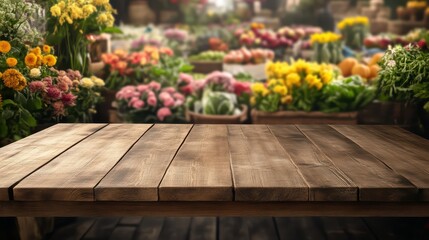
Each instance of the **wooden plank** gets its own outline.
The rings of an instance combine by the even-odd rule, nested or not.
[[[215,217],[195,217],[191,219],[191,224],[189,240],[216,240],[217,226],[217,221]]]
[[[267,127],[263,125],[232,125],[228,127],[228,140],[231,151],[231,163],[234,181],[235,197],[235,201],[308,201],[308,187],[297,168],[293,163],[280,144]]]
[[[84,240],[103,239],[108,239],[117,225],[120,219],[116,217],[109,217],[105,218],[97,218],[95,222],[92,226],[85,234],[82,239]]]
[[[397,127],[389,126],[331,126],[335,129],[356,143],[367,151],[375,156],[396,172],[406,178],[419,189],[419,199],[429,202],[429,141],[408,132]]]
[[[165,220],[163,228],[160,234],[159,239],[167,239],[184,240],[188,239],[190,226],[191,218],[187,217],[178,218],[172,217],[167,217]]]
[[[136,227],[134,226],[119,226],[115,228],[112,233],[108,239],[111,240],[132,240],[136,231]]]
[[[249,236],[251,240],[273,240],[278,239],[278,235],[276,231],[274,220],[272,217],[260,217],[256,218],[246,218],[247,226],[248,226]]]
[[[213,202],[200,201],[196,202],[182,201],[184,202],[99,202],[81,201],[83,202],[69,201],[5,201],[0,204],[0,217],[19,216],[36,216],[40,217],[63,216],[347,216],[356,217],[383,216],[390,217],[394,216],[429,217],[429,202],[424,202],[315,202],[310,201],[304,202],[221,202],[217,201]]]
[[[167,171],[159,187],[159,196],[161,201],[231,201],[233,197],[232,181],[230,167],[228,142],[227,141],[227,130],[226,126],[218,125],[195,125],[189,134]]]
[[[364,201],[408,201],[417,199],[418,189],[402,176],[397,174],[389,168],[378,159],[363,149],[358,145],[332,128],[326,125],[302,125],[298,127],[325,155],[331,159],[335,166],[345,173],[359,188],[359,200]]]
[[[96,200],[109,201],[158,201],[158,188],[165,173],[173,158],[189,132],[192,126],[190,125],[156,125],[143,135],[143,136],[123,158],[98,185],[95,189],[95,194]]]
[[[14,189],[14,195],[16,200],[25,201],[29,201],[33,200],[38,201],[54,200],[59,201],[94,201],[94,188],[97,184],[143,134],[152,125],[145,125],[131,124],[127,125],[115,124],[106,127],[92,135],[62,154],[45,166],[20,182]]]
[[[104,124],[58,124],[49,128],[16,142],[6,146],[0,149],[0,201],[5,201],[12,198],[9,193],[11,187],[36,170],[50,161],[60,154],[80,141],[106,125]]]
[[[309,240],[325,240],[326,238],[321,225],[319,218],[311,217],[304,217],[306,218],[300,217],[285,218],[275,218],[278,231],[281,240],[290,240],[294,239]]]
[[[135,240],[158,240],[164,223],[164,217],[149,217],[147,218],[143,218],[143,219],[140,225],[137,229]]]
[[[280,143],[291,158],[302,174],[306,182],[309,186],[309,201],[356,201],[358,198],[357,186],[340,170],[315,146],[294,126],[288,125],[286,126],[277,125],[269,127],[274,135],[277,137]]]
[[[219,220],[219,240],[249,240],[250,238],[247,224],[244,218],[236,217],[220,217]]]

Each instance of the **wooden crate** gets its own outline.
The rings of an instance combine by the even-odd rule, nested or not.
[[[239,124],[244,122],[247,120],[248,112],[248,108],[246,105],[242,105],[242,110],[241,114],[235,115],[208,115],[196,113],[188,110],[186,110],[186,117],[187,121],[192,123],[199,124]]]
[[[191,62],[191,63],[194,67],[193,71],[197,73],[206,74],[213,73],[211,72],[218,71],[223,71],[223,64],[222,62],[204,61],[200,61],[196,62]]]

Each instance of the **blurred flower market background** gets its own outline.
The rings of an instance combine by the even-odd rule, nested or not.
[[[426,1],[390,0],[126,0],[48,0],[44,1],[0,0],[0,147],[60,122],[83,123],[99,122],[168,123],[322,124],[395,124],[425,137],[429,137],[429,32],[429,9]]]

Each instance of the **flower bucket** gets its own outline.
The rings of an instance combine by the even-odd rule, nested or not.
[[[186,118],[188,122],[191,122],[197,124],[238,124],[242,123],[247,120],[248,112],[248,108],[246,105],[242,105],[241,112],[240,114],[236,115],[208,115],[196,113],[188,110],[186,110]]]
[[[357,112],[326,113],[322,112],[315,112],[293,111],[280,111],[271,113],[259,111],[254,109],[251,114],[252,118],[252,122],[255,124],[337,124],[352,125],[357,124]]]
[[[192,64],[194,67],[193,72],[204,74],[208,74],[213,72],[216,71],[223,71],[223,64],[222,62],[204,61],[200,61],[196,62],[191,62],[191,66]]]

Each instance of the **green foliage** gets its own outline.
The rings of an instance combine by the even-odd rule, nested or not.
[[[203,94],[202,103],[203,110],[203,114],[212,115],[233,115],[235,111],[237,103],[236,95],[231,93],[223,92],[211,91],[210,89],[206,89]]]
[[[218,62],[222,62],[225,55],[225,53],[220,51],[206,51],[199,54],[191,56],[189,59],[191,61],[207,61]]]
[[[323,90],[322,98],[319,105],[320,110],[324,112],[343,112],[354,111],[359,109],[365,106],[371,102],[376,96],[376,92],[374,87],[367,86],[363,83],[362,79],[358,76],[352,76],[343,80],[335,80],[330,84],[326,86]]]
[[[428,95],[429,84],[429,53],[413,46],[401,47],[402,46],[397,46],[388,50],[380,62],[381,70],[379,74],[378,88],[381,93],[386,95],[395,100],[414,102],[415,103],[425,105],[426,112],[428,108],[429,94]]]
[[[159,64],[148,68],[144,70],[146,77],[145,82],[148,83],[153,80],[155,80],[160,83],[163,87],[172,86],[176,86],[178,82],[180,72],[181,73],[187,73],[192,72],[193,66],[184,61],[183,58],[178,57],[162,56],[160,60]]]

